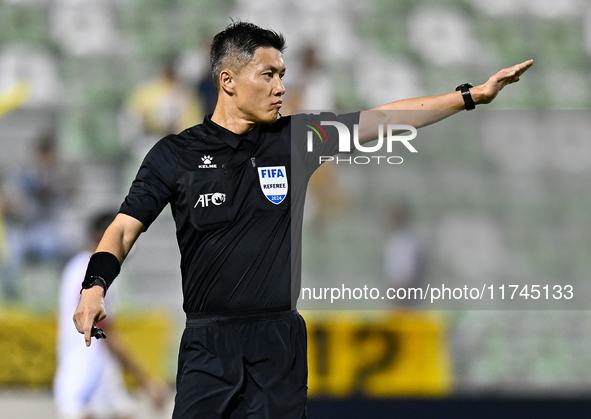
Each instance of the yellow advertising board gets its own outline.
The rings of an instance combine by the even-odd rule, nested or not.
[[[445,328],[441,319],[432,313],[418,312],[393,312],[382,317],[366,320],[362,320],[350,314],[334,314],[327,318],[317,318],[311,313],[304,313],[308,327],[309,396],[347,397],[352,396],[387,397],[394,396],[440,396],[450,393],[452,386],[451,362],[446,340]]]
[[[51,386],[56,367],[56,343],[57,323],[53,314],[45,315],[23,310],[1,310],[0,315],[0,385],[33,386]],[[172,323],[167,315],[161,312],[126,314],[122,313],[118,316],[115,326],[121,339],[126,346],[148,372],[161,377],[165,377],[166,358],[169,352],[170,334]]]
[[[308,328],[309,397],[321,396],[336,397],[362,396],[371,397],[409,396],[440,396],[451,392],[452,376],[444,323],[432,313],[410,312],[394,312],[388,315],[366,319],[357,312],[331,313],[329,317],[310,312],[303,312]],[[31,312],[11,310],[0,312],[0,385],[50,386],[55,372],[56,322],[54,317]],[[117,322],[117,329],[122,340],[150,373],[167,378],[166,363],[171,353],[171,335],[172,321],[162,313],[119,314]],[[177,347],[174,341],[172,352]]]

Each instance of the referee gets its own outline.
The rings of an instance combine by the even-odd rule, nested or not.
[[[291,141],[291,129],[328,119],[343,124],[353,133],[353,125],[358,124],[361,144],[374,139],[377,124],[406,123],[418,127],[435,122],[461,110],[492,101],[504,86],[517,80],[534,63],[530,61],[500,71],[481,86],[462,85],[453,93],[393,102],[373,110],[337,116],[333,114],[280,116],[285,68],[282,56],[286,41],[282,35],[245,22],[235,22],[214,37],[211,48],[211,70],[218,93],[217,107],[202,123],[160,140],[146,156],[117,216],[106,232],[89,262],[74,320],[77,330],[85,335],[86,345],[91,345],[91,328],[106,316],[103,297],[138,236],[147,229],[167,204],[171,204],[181,256],[182,285],[187,322],[180,346],[173,418],[306,418],[307,387],[306,330],[304,321],[295,309],[299,286],[291,280],[299,273],[303,202],[307,181],[317,166],[318,156],[338,154],[338,140],[325,142],[310,153],[304,142]],[[433,110],[408,122],[390,121],[390,110]],[[330,140],[338,134],[327,129]]]

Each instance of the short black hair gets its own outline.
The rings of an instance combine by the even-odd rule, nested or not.
[[[254,24],[247,22],[237,21],[231,23],[221,32],[214,36],[211,46],[210,58],[212,75],[216,87],[219,91],[219,75],[222,70],[222,66],[232,65],[234,71],[239,72],[242,67],[251,61],[257,48],[263,47],[278,49],[282,54],[286,46],[286,42],[284,36],[280,33],[268,29],[264,29]]]

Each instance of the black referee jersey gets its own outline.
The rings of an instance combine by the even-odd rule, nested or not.
[[[329,120],[343,122],[353,133],[353,124],[358,124],[359,113],[339,115],[324,113],[317,115],[296,115],[292,117],[282,117],[272,124],[259,124],[246,135],[237,135],[211,121],[208,115],[203,122],[176,135],[169,135],[158,142],[146,156],[119,212],[140,220],[147,229],[167,204],[171,205],[181,257],[181,271],[185,313],[227,313],[279,307],[294,307],[300,287],[292,284],[292,269],[299,276],[302,219],[306,186],[310,176],[319,165],[319,155],[332,155],[338,152],[338,131],[333,127],[325,125],[323,141],[318,141],[312,153],[307,146],[307,127]],[[292,140],[292,124],[298,134]],[[291,257],[292,244],[296,253]]]

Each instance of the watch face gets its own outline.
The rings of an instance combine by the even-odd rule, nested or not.
[[[463,89],[467,89],[466,90],[473,87],[474,86],[470,83],[465,83],[460,85],[454,90],[459,91]]]

